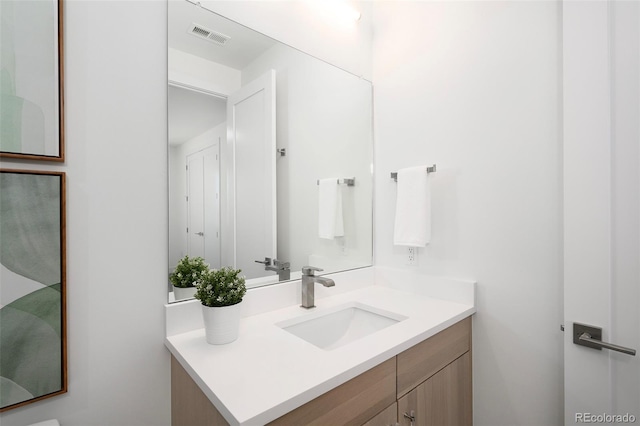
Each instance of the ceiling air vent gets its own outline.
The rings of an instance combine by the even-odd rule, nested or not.
[[[208,29],[201,25],[193,23],[189,28],[187,32],[202,39],[221,45],[225,45],[226,43],[231,37],[221,33]]]

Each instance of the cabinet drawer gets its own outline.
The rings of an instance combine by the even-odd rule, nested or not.
[[[361,425],[395,402],[396,357],[394,357],[360,375],[270,423],[271,425]]]
[[[468,317],[424,341],[408,349],[397,356],[397,397],[399,398],[408,392],[469,350],[471,346],[471,318]]]

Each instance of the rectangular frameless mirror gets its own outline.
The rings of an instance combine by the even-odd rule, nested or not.
[[[243,270],[249,288],[300,278],[301,266],[314,265],[329,273],[372,265],[372,166],[373,156],[372,113],[372,87],[370,82],[225,18],[200,6],[185,0],[169,2],[168,41],[169,273],[183,256],[202,257],[214,268],[229,265]],[[170,287],[169,302],[192,297],[193,291]]]

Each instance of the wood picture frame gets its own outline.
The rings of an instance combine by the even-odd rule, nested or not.
[[[39,1],[1,0],[0,4],[3,30],[3,36],[0,42],[0,63],[2,80],[0,86],[0,158],[7,158],[63,162],[65,157],[64,106],[64,49],[63,36],[64,32],[63,19],[64,13],[63,0],[43,0]]]
[[[66,273],[66,178],[65,172],[0,169],[0,273],[3,289],[0,293],[0,386],[0,412],[15,408],[67,392]]]

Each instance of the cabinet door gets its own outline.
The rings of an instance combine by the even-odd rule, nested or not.
[[[398,418],[400,425],[409,426],[463,426],[472,424],[472,398],[471,375],[471,352],[467,352],[407,394],[398,401]]]
[[[397,426],[397,403],[394,403],[388,407],[370,420],[362,426]]]

